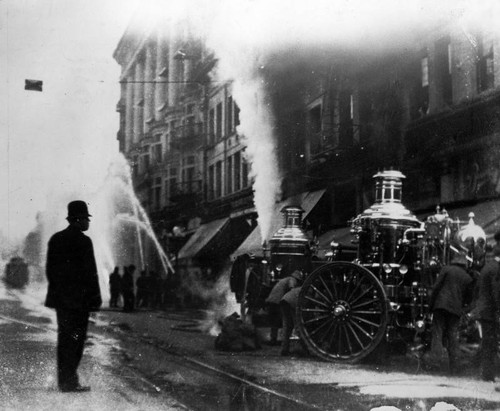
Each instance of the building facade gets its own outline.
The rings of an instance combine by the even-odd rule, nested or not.
[[[406,174],[403,202],[419,216],[431,212],[439,205],[457,213],[457,218],[466,219],[469,210],[478,209],[476,219],[490,234],[497,229],[496,212],[500,191],[500,68],[498,36],[485,30],[468,30],[451,25],[420,31],[402,47],[386,47],[374,53],[359,49],[348,53],[333,48],[319,48],[301,54],[285,49],[270,56],[261,76],[268,86],[269,106],[276,121],[278,163],[282,174],[282,202],[276,205],[275,227],[280,226],[279,211],[284,204],[293,203],[304,207],[306,227],[312,235],[329,243],[332,237],[345,236],[349,220],[373,203],[373,175],[382,168],[396,168]],[[172,23],[165,21],[145,32],[125,32],[113,55],[121,67],[120,127],[118,134],[120,149],[131,164],[135,189],[164,247],[173,257],[180,272],[213,277],[226,269],[232,255],[245,252],[259,253],[263,240],[257,227],[249,165],[246,160],[244,139],[238,134],[239,110],[230,82],[218,82],[213,74],[218,58],[192,30],[187,21]]]

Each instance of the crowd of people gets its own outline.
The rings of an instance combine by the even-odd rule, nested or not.
[[[142,270],[139,276],[135,280],[134,276],[136,269],[134,264],[123,267],[123,274],[120,274],[120,268],[116,266],[109,277],[110,301],[110,308],[122,308],[124,312],[131,312],[139,308],[159,309],[166,307],[168,300],[167,295],[170,289],[170,287],[167,279],[162,277],[154,271],[150,271]]]

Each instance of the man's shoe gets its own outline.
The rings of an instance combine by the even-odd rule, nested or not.
[[[78,386],[64,387],[60,387],[60,391],[63,392],[88,392],[91,390],[90,386],[86,386],[76,385]]]

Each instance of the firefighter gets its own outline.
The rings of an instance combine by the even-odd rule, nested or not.
[[[295,270],[291,275],[283,278],[275,284],[269,295],[265,301],[268,307],[268,310],[271,326],[270,345],[277,345],[277,338],[278,330],[283,322],[281,304],[282,299],[288,292],[297,287],[301,286],[303,279],[303,275],[301,271]]]
[[[469,315],[469,319],[478,319],[481,325],[482,337],[482,342],[480,354],[481,372],[481,378],[485,381],[495,381],[495,364],[497,349],[497,340],[499,332],[500,300],[500,246],[496,245],[493,249],[493,260],[487,263],[480,272],[479,283],[478,300],[475,308]]]
[[[467,264],[465,253],[458,253],[452,259],[450,264],[443,267],[438,276],[431,295],[430,305],[433,315],[431,349],[431,356],[439,360],[442,356],[443,352],[444,342],[448,353],[449,370],[452,375],[458,373],[458,330],[461,316],[465,305],[470,303],[472,299],[473,289],[473,279],[466,270]]]

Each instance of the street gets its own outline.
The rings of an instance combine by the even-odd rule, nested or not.
[[[496,384],[479,381],[475,369],[463,370],[462,376],[450,378],[439,372],[422,371],[417,362],[405,356],[392,356],[386,364],[333,364],[306,356],[280,357],[278,347],[263,346],[260,350],[248,352],[222,352],[214,350],[214,337],[199,331],[206,317],[204,311],[141,311],[126,313],[105,308],[92,319],[88,342],[80,369],[82,383],[91,385],[93,391],[83,394],[63,394],[56,391],[55,374],[55,314],[43,306],[43,285],[32,285],[25,291],[4,289],[3,283],[0,293],[0,326],[2,330],[0,408],[7,410],[80,410],[116,410],[190,409],[195,410],[250,410],[265,409],[288,410],[316,409],[325,410],[369,410],[376,407],[391,406],[404,410],[454,409],[444,408],[444,403],[453,405],[461,410],[491,410],[500,408],[500,393],[495,391]]]
[[[1,364],[0,369],[0,409],[6,410],[166,410],[186,409],[182,405],[168,396],[157,392],[154,386],[130,369],[123,369],[113,350],[119,343],[115,340],[107,340],[91,333],[80,369],[81,380],[92,386],[92,392],[84,394],[62,394],[57,390],[55,353],[56,341],[55,312],[42,306],[38,300],[30,298],[29,294],[18,294],[6,291],[2,284],[0,291],[0,323],[2,338],[0,349]]]

